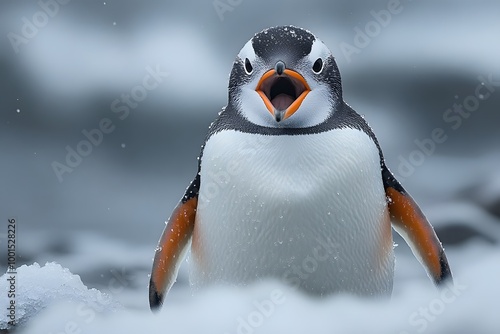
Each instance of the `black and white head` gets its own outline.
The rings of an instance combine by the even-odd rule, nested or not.
[[[238,55],[234,63],[229,82],[229,101],[242,116],[252,123],[265,127],[296,128],[303,128],[317,125],[325,121],[334,111],[336,106],[342,102],[342,91],[340,74],[333,56],[325,44],[308,31],[303,29],[291,26],[280,26],[267,29],[255,35],[251,40],[247,42]]]

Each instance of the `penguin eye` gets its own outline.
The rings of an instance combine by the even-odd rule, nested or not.
[[[323,62],[321,58],[318,58],[314,63],[312,68],[315,73],[318,74],[320,73],[323,67]]]
[[[253,70],[253,68],[251,64],[249,59],[247,58],[245,58],[245,65],[244,65],[246,73],[249,74],[251,74]]]

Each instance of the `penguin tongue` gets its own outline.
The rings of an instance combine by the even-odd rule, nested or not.
[[[273,98],[271,102],[274,107],[278,110],[284,110],[288,108],[293,102],[294,100],[290,95],[282,93]]]

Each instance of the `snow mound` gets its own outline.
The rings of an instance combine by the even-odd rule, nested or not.
[[[13,300],[15,303],[15,323],[18,325],[23,325],[29,320],[36,316],[43,310],[50,306],[57,304],[63,305],[69,303],[79,306],[77,310],[81,313],[90,313],[88,310],[89,306],[93,306],[93,309],[99,312],[106,311],[113,311],[121,308],[119,304],[113,301],[111,297],[95,289],[88,289],[82,282],[79,276],[73,274],[67,269],[56,263],[46,263],[43,267],[36,263],[28,266],[26,264],[16,269],[16,273],[8,272],[0,278],[0,291],[2,296],[0,299],[0,310],[8,310]],[[10,328],[9,321],[12,321],[9,317],[10,311],[6,312],[1,311],[0,314],[0,330]],[[15,289],[12,289],[11,283],[15,284]]]

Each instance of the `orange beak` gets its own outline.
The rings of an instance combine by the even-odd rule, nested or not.
[[[283,62],[279,61],[274,69],[269,70],[263,74],[256,87],[256,92],[259,94],[268,110],[277,122],[285,120],[291,116],[296,112],[311,89],[302,75],[295,71],[289,69],[285,69]]]

